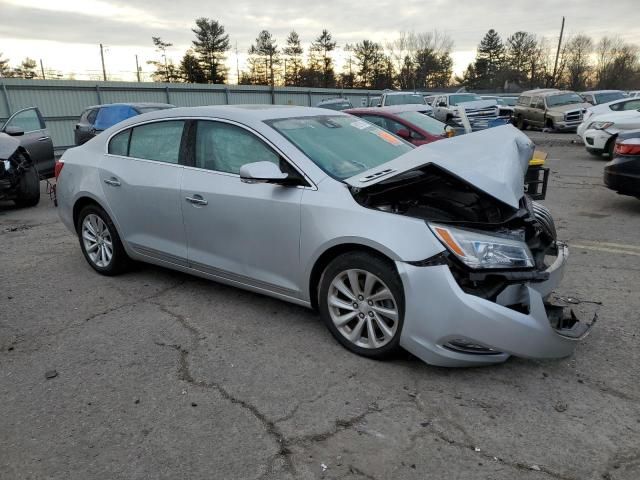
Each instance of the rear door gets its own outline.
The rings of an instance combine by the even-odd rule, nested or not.
[[[75,145],[81,145],[90,139],[95,135],[94,130],[94,125],[99,109],[100,108],[90,108],[83,112],[78,122],[75,126],[74,133]]]
[[[10,117],[2,128],[2,132],[11,127],[19,128],[24,131],[24,135],[15,137],[19,140],[21,145],[28,151],[40,175],[47,178],[53,176],[54,170],[54,152],[52,140],[42,115],[37,107],[29,107],[15,113]]]
[[[128,129],[113,136],[109,142],[108,151],[100,165],[100,177],[107,202],[120,233],[127,244],[140,255],[176,265],[186,266],[187,247],[182,217],[180,187],[184,168],[180,162],[185,120],[171,120],[145,123]]]

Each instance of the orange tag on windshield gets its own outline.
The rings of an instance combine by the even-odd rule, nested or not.
[[[385,131],[381,130],[380,129],[377,133],[377,134],[380,138],[391,144],[395,146],[403,144],[402,143],[402,141],[395,137],[391,134]]]

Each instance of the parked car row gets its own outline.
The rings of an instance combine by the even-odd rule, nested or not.
[[[301,107],[220,106],[166,109],[126,119],[79,147],[70,149],[62,156],[58,179],[59,214],[64,224],[78,237],[80,248],[91,268],[110,276],[124,271],[132,260],[150,262],[317,309],[336,340],[354,353],[379,359],[402,347],[428,363],[447,366],[468,366],[502,362],[512,355],[534,358],[555,358],[569,355],[591,327],[547,299],[561,279],[569,249],[558,240],[550,212],[524,194],[524,177],[533,152],[532,141],[509,125],[416,147],[393,133],[393,127],[383,122],[410,119],[419,125],[418,118],[438,122],[420,113],[381,108],[359,112],[361,119],[338,111]]]

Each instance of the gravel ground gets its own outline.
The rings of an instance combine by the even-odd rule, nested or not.
[[[321,479],[490,479],[637,480],[640,476],[640,358],[638,344],[640,301],[640,200],[616,195],[602,186],[603,160],[589,156],[582,146],[570,143],[576,136],[532,132],[531,136],[549,156],[552,178],[546,203],[555,215],[560,237],[569,241],[572,253],[560,294],[599,308],[599,321],[572,358],[546,362],[512,359],[500,366],[471,369],[445,369],[428,366],[407,354],[388,362],[371,361],[348,353],[334,341],[315,313],[276,300],[147,265],[119,278],[97,276],[83,259],[76,240],[60,223],[52,203],[45,196],[37,208],[19,210],[0,205],[0,479]]]

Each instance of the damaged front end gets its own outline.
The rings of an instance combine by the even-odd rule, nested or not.
[[[417,299],[408,306],[402,344],[410,351],[429,363],[442,365],[494,363],[512,355],[536,358],[551,358],[569,355],[575,347],[575,341],[586,336],[592,324],[580,322],[574,312],[552,302],[551,293],[561,280],[568,255],[568,247],[558,240],[554,221],[548,209],[523,193],[523,182],[527,159],[512,157],[512,168],[502,161],[503,176],[512,180],[502,193],[495,190],[496,185],[486,181],[490,167],[478,187],[459,165],[455,174],[444,162],[428,162],[367,186],[351,186],[352,195],[361,206],[395,214],[422,219],[446,249],[432,258],[399,264],[399,271],[410,291]]]
[[[29,154],[24,147],[21,146],[19,141],[12,137],[4,133],[0,133],[0,200],[12,200],[19,206],[32,206],[38,203],[40,196],[39,176]]]

